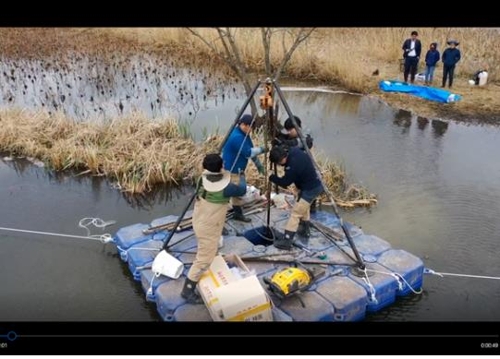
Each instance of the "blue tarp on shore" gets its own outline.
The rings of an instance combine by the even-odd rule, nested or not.
[[[444,89],[440,89],[426,86],[421,86],[407,83],[399,81],[390,80],[384,80],[379,82],[379,87],[382,91],[389,92],[398,92],[407,93],[414,96],[420,97],[424,99],[437,102],[446,103],[456,102],[460,100],[461,96],[453,93]]]

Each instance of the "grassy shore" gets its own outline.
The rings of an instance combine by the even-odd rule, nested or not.
[[[293,80],[310,81],[316,84],[331,86],[349,91],[378,97],[394,107],[403,108],[423,117],[500,123],[500,49],[497,45],[500,34],[498,30],[480,28],[318,28],[308,42],[297,49],[283,77]],[[211,55],[205,45],[183,28],[75,28],[59,29],[1,28],[0,33],[0,50],[4,57],[54,57],[69,50],[80,53],[108,56],[114,52],[131,53],[142,51],[157,53],[180,64],[209,69],[224,66],[217,58]],[[463,96],[458,103],[444,104],[427,101],[404,94],[384,93],[377,88],[381,79],[403,79],[399,69],[399,61],[402,56],[401,46],[412,30],[418,30],[423,47],[422,52],[423,57],[431,42],[437,41],[439,51],[444,52],[446,39],[454,38],[460,41],[459,49],[462,53],[462,59],[457,66],[453,91]],[[242,28],[237,31],[237,41],[247,68],[257,74],[264,69],[260,30],[253,28]],[[468,81],[474,72],[486,65],[489,70],[489,84],[484,87],[469,86]],[[276,64],[282,54],[281,36],[276,36],[271,59]],[[439,66],[435,73],[435,85],[439,86],[443,67]],[[214,36],[214,29],[197,29],[209,38]],[[235,79],[228,69],[228,80]],[[425,63],[420,60],[420,70],[424,69]],[[376,69],[380,75],[372,75]]]

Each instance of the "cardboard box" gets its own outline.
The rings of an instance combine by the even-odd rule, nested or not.
[[[272,302],[256,276],[251,274],[249,270],[238,255],[232,254],[225,257],[219,256],[215,257],[208,271],[203,275],[198,284],[198,290],[214,321],[272,321]],[[239,278],[236,274],[231,271],[229,265],[236,267],[243,273],[243,278]]]

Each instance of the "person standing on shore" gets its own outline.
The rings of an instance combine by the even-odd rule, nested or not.
[[[443,73],[442,86],[440,87],[445,87],[448,78],[449,88],[453,87],[452,86],[454,75],[455,66],[461,58],[461,54],[460,50],[455,47],[459,45],[459,42],[455,40],[450,40],[446,43],[450,46],[443,52],[442,58],[443,66]]]
[[[425,84],[427,85],[431,85],[433,81],[433,76],[436,65],[440,59],[440,53],[437,49],[437,44],[438,43],[435,42],[431,43],[429,49],[426,54],[425,63],[426,63],[425,78]]]
[[[404,65],[404,82],[408,82],[408,74],[410,77],[411,83],[414,83],[415,78],[418,66],[419,59],[421,54],[421,43],[418,37],[418,32],[412,30],[411,37],[405,40],[402,47],[403,51],[403,56],[405,60]]]

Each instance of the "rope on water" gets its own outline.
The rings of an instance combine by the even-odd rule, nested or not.
[[[403,283],[407,285],[410,290],[415,294],[420,294],[424,291],[422,289],[418,290],[418,291],[413,288],[404,277],[400,274],[395,272],[391,272],[381,271],[370,269],[366,270],[375,273],[390,275],[394,277],[397,281],[399,290],[402,291],[404,288]]]
[[[473,275],[465,274],[450,273],[442,272],[437,272],[433,270],[428,268],[424,268],[424,274],[430,274],[442,277],[447,276],[467,277],[472,278],[489,279],[500,280],[500,277],[488,276]]]
[[[17,232],[35,234],[47,235],[54,236],[83,239],[98,240],[104,244],[114,241],[111,235],[107,233],[100,235],[96,235],[82,236],[66,234],[50,232],[35,231],[31,230],[18,229],[12,228],[0,227],[0,230],[10,231]]]

